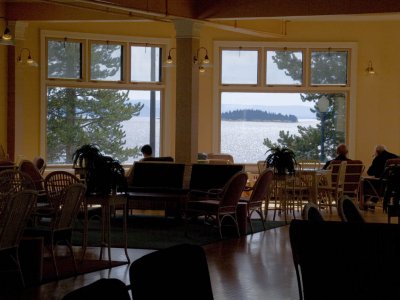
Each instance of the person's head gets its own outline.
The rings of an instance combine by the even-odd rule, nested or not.
[[[143,157],[151,157],[152,155],[152,147],[149,145],[147,144],[141,147],[141,151],[143,155]]]
[[[375,155],[377,156],[381,154],[383,152],[387,150],[386,146],[381,144],[377,144],[379,145],[376,145],[375,150]]]
[[[344,144],[339,144],[337,147],[336,151],[337,155],[342,155],[347,156],[348,152],[347,146]]]

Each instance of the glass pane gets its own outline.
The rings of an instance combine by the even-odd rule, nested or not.
[[[267,53],[266,69],[267,73],[266,80],[266,84],[271,85],[301,85],[303,81],[303,55],[302,51],[292,51],[288,50],[276,51],[272,51],[268,50]]]
[[[246,93],[224,92],[221,96],[221,152],[232,154],[236,163],[255,163],[266,158],[266,151],[271,147],[278,144],[286,146],[294,151],[297,159],[317,159],[323,161],[334,157],[337,144],[344,142],[346,125],[345,120],[346,103],[344,94],[313,94],[291,93]],[[323,95],[329,100],[326,112],[322,113],[317,109],[317,102]]]
[[[47,60],[48,68],[48,78],[76,79],[82,79],[82,43],[78,42],[72,42],[56,40],[50,40],[47,42],[48,52],[48,62]]]
[[[346,85],[348,81],[347,78],[347,67],[348,51],[312,51],[311,56],[311,85]]]
[[[47,91],[47,161],[52,164],[72,163],[72,156],[76,149],[85,144],[93,143],[98,145],[103,153],[117,159],[122,163],[130,163],[141,158],[140,147],[145,144],[152,144],[155,154],[159,155],[160,125],[160,91],[137,91],[106,89],[100,89],[57,87],[50,87]]]
[[[223,84],[258,84],[258,51],[254,50],[222,50],[222,59],[221,82]]]
[[[138,82],[161,82],[161,48],[157,47],[141,46],[131,46],[131,81]]]
[[[106,44],[91,44],[91,52],[90,79],[93,80],[116,81],[122,81],[122,45]]]

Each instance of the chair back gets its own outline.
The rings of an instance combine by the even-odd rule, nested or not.
[[[28,174],[32,179],[35,185],[35,189],[38,191],[44,191],[44,179],[39,170],[32,161],[28,160],[21,160],[18,169],[22,172],[24,172]]]
[[[316,170],[321,168],[320,163],[320,161],[311,159],[302,159],[304,160],[299,160],[297,161],[297,165],[298,165],[300,170]]]
[[[207,159],[208,164],[226,165],[228,165],[232,164],[230,160],[217,158]]]
[[[60,201],[59,206],[55,207],[55,216],[52,221],[52,230],[54,231],[67,230],[72,229],[75,220],[76,220],[80,207],[83,202],[85,197],[86,187],[83,183],[73,183],[66,188]]]
[[[21,190],[30,189],[35,189],[34,183],[31,177],[26,173],[16,169],[8,169],[0,172],[0,193],[16,192]]]
[[[365,168],[364,164],[359,160],[348,160],[347,163],[345,173],[345,177],[344,181],[343,192],[344,194],[354,198],[357,198],[360,188],[361,178]]]
[[[266,169],[259,175],[255,183],[254,182],[253,190],[250,196],[248,204],[250,208],[254,205],[254,206],[258,206],[265,200],[267,196],[269,191],[270,191],[273,180],[274,172],[272,169]]]
[[[39,157],[41,156],[36,156],[35,158],[34,156],[33,162],[34,164],[37,168],[42,176],[43,176],[45,170],[47,165],[44,159],[45,158]]]
[[[145,191],[146,189],[151,191],[155,189],[174,190],[182,189],[183,185],[184,172],[185,168],[185,164],[181,163],[162,161],[136,161],[133,166],[132,182],[130,188],[136,189],[138,191],[142,190]]]
[[[385,167],[387,167],[391,165],[400,165],[400,158],[394,158],[386,160],[385,165]]]
[[[22,234],[29,219],[34,206],[35,206],[37,198],[37,192],[34,190],[22,190],[15,193],[8,193],[9,198],[5,205],[4,210],[0,212],[0,250],[18,247]]]
[[[366,221],[365,220],[361,212],[352,198],[348,196],[344,195],[344,196],[340,197],[338,201],[338,214],[340,218],[343,222],[360,222],[364,223]]]
[[[398,224],[342,222],[338,221],[312,222],[301,220],[292,220],[289,229],[290,242],[298,283],[300,299],[309,300],[366,299],[400,299],[400,276],[393,276],[393,270],[397,270],[400,266],[400,232]]]
[[[233,175],[231,179],[228,181],[219,197],[220,201],[220,206],[219,210],[225,212],[236,212],[236,208],[246,185],[248,177],[246,173],[242,171]]]
[[[16,169],[8,169],[0,172],[0,212],[3,211],[8,199],[10,194],[16,193],[22,190],[28,189],[32,190],[36,189],[34,183],[29,175]]]
[[[221,153],[208,153],[207,155],[207,159],[211,160],[212,159],[218,159],[222,160],[227,161],[227,164],[234,164],[234,159],[232,155],[231,154]]]
[[[209,164],[193,164],[191,170],[189,189],[192,190],[199,190],[206,191],[212,189],[222,189],[231,178],[235,174],[239,172],[244,170],[244,166],[240,164],[227,165]]]
[[[337,188],[338,189],[343,189],[345,179],[345,175],[347,163],[347,161],[332,161],[329,165],[328,169],[332,170],[331,171],[331,184],[332,186]]]
[[[149,157],[143,158],[139,161],[146,161],[163,162],[174,162],[174,158],[170,156],[162,156],[160,157]]]
[[[132,299],[138,300],[151,299],[167,299],[184,300],[188,299],[195,300],[213,300],[213,294],[212,289],[206,256],[204,250],[201,246],[188,244],[182,244],[149,253],[133,261],[129,269],[130,285],[132,292]],[[173,269],[174,275],[170,275]]]
[[[65,191],[67,187],[74,183],[78,183],[81,182],[78,177],[73,174],[66,171],[53,171],[46,176],[44,180],[44,185],[48,201],[54,207],[58,206]]]
[[[261,174],[266,168],[267,170],[267,165],[265,160],[259,160],[261,161],[257,161],[257,166],[259,174]]]
[[[308,202],[308,203],[304,205],[302,212],[302,218],[303,220],[314,221],[324,221],[324,219],[319,209],[318,205],[312,202]]]

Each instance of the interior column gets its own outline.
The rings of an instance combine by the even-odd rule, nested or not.
[[[175,149],[175,160],[178,162],[189,164],[197,161],[198,144],[199,92],[199,73],[193,62],[193,57],[199,47],[199,34],[200,24],[187,20],[174,20],[176,31],[176,126]]]

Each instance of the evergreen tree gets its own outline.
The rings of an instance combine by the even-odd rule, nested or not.
[[[265,138],[263,144],[268,148],[273,148],[280,145],[290,148],[295,152],[297,159],[319,159],[321,155],[321,123],[319,123],[316,128],[310,127],[298,126],[298,135],[290,134],[288,132],[280,131],[277,143],[272,143],[271,139]],[[317,108],[317,101],[324,95],[328,98],[329,102],[328,110],[324,115],[323,121],[324,131],[324,141],[325,153],[328,158],[334,157],[337,145],[344,142],[344,132],[337,129],[337,111],[345,111],[343,103],[336,101],[337,97],[343,97],[343,94],[333,94],[307,93],[300,95],[302,101],[315,103],[314,108],[310,108],[311,112],[316,113],[317,120],[321,120],[322,115]],[[320,55],[313,55],[311,63],[313,71],[312,74],[311,82],[321,84],[338,84],[346,82],[346,77],[347,59],[343,55],[333,52],[328,55],[324,53]],[[286,75],[297,81],[302,81],[302,60],[288,51],[277,51],[272,58],[280,70],[285,70]]]
[[[129,102],[129,91],[107,89],[60,87],[49,87],[47,97],[47,160],[51,163],[72,163],[72,156],[76,149],[85,144],[97,144],[103,152],[122,162],[131,157],[139,156],[139,147],[126,148],[125,131],[120,123],[138,115],[143,107],[141,103],[133,104]],[[48,49],[48,71],[49,77],[58,78],[80,78],[80,60],[79,56],[80,44],[55,41],[50,41]],[[112,78],[121,68],[120,58],[112,54],[116,50],[115,46],[104,45],[104,47],[98,46],[92,52],[92,78]]]

